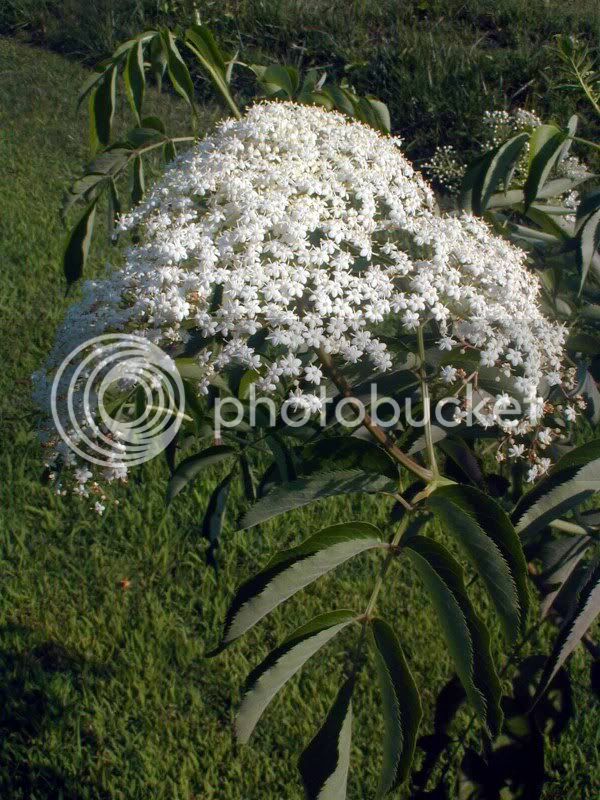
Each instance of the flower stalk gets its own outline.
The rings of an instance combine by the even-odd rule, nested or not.
[[[417,335],[418,341],[418,351],[420,362],[420,370],[421,390],[424,410],[425,434],[428,463],[434,480],[439,476],[439,472],[437,464],[432,434],[431,419],[431,405],[426,373],[425,366],[425,354],[423,326],[419,326]]]
[[[381,445],[395,461],[409,470],[423,480],[429,482],[433,477],[431,470],[424,468],[400,449],[386,432],[373,421],[369,414],[365,411],[362,424]],[[317,353],[321,365],[336,387],[345,397],[353,397],[351,387],[345,378],[336,368],[330,355],[322,348],[318,348]]]

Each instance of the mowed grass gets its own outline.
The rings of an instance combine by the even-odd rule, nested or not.
[[[36,441],[28,378],[46,354],[66,304],[60,261],[64,234],[57,217],[63,186],[86,156],[85,133],[74,112],[77,90],[86,73],[79,66],[39,50],[0,39],[0,223],[1,313],[0,596],[0,798],[10,800],[300,800],[302,793],[295,768],[297,756],[320,725],[340,683],[345,664],[344,643],[351,645],[354,631],[316,657],[270,706],[249,747],[236,747],[230,728],[246,674],[288,631],[320,612],[338,607],[364,609],[378,568],[376,558],[359,558],[297,596],[216,660],[206,660],[203,653],[216,642],[229,600],[237,585],[266,561],[273,550],[296,542],[324,525],[351,519],[367,519],[388,530],[389,505],[360,497],[314,506],[248,532],[236,532],[232,514],[224,531],[219,580],[205,565],[200,523],[216,473],[182,494],[167,513],[164,502],[166,471],[160,463],[146,465],[101,519],[83,502],[57,496],[39,482],[43,456]],[[390,576],[378,610],[397,630],[421,690],[428,730],[434,696],[452,672],[433,612],[413,573],[401,562]],[[599,787],[598,746],[600,712],[589,690],[589,663],[578,650],[571,663],[578,712],[558,745],[548,749],[550,780],[546,798],[595,798]],[[373,798],[377,782],[383,728],[373,666],[368,663],[358,688],[349,799]],[[497,659],[501,664],[507,651],[487,603],[480,597],[480,607],[493,632]],[[177,103],[163,97],[173,122],[186,116]],[[100,270],[110,252],[101,248],[91,269]],[[547,647],[552,629],[536,647]]]
[[[481,117],[485,110],[521,105],[564,124],[573,110],[574,99],[557,89],[557,64],[551,45],[557,34],[575,34],[597,49],[600,33],[600,11],[597,0],[573,0],[567,4],[548,0],[368,0],[228,0],[191,3],[185,0],[162,4],[130,0],[90,3],[85,0],[5,0],[0,12],[0,32],[18,33],[91,65],[110,54],[120,42],[142,30],[166,24],[175,29],[183,29],[191,22],[193,6],[199,11],[203,22],[211,25],[224,52],[247,64],[287,63],[304,70],[315,67],[335,80],[348,79],[359,91],[373,94],[388,103],[394,128],[403,135],[405,149],[418,164],[426,161],[437,145],[450,143],[471,150],[473,137],[481,134]],[[252,71],[236,65],[233,84],[238,97],[249,98],[257,91]],[[583,101],[578,110],[585,116],[579,130],[592,139],[599,130]],[[213,90],[200,74],[197,89],[207,97]]]

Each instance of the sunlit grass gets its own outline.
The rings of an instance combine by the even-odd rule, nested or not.
[[[267,560],[269,553],[333,522],[363,518],[388,529],[389,506],[361,497],[312,506],[256,529],[236,533],[232,514],[224,532],[219,581],[205,565],[200,526],[209,491],[218,479],[216,472],[183,493],[166,513],[164,501],[166,471],[162,463],[147,465],[100,519],[84,502],[58,497],[40,482],[42,455],[33,431],[29,377],[48,349],[66,303],[60,261],[64,233],[57,218],[63,186],[87,157],[83,125],[75,119],[74,102],[84,70],[56,56],[0,39],[0,198],[1,340],[0,579],[0,797],[15,800],[95,799],[139,800],[300,800],[302,795],[295,769],[296,757],[315,732],[336,692],[344,666],[343,648],[334,644],[297,676],[267,712],[250,746],[240,749],[233,744],[230,726],[246,673],[288,631],[319,612],[338,607],[364,608],[378,563],[371,557],[359,558],[296,597],[218,659],[207,662],[202,656],[217,640],[229,599],[236,586]],[[428,726],[435,694],[452,672],[432,612],[412,572],[400,564],[391,576],[379,610],[396,628],[422,691]],[[546,797],[592,798],[599,781],[597,751],[600,716],[596,701],[590,699],[586,661],[578,651],[573,660],[578,713],[558,746],[549,751],[550,784]],[[373,797],[383,736],[378,694],[370,664],[358,689],[350,799]],[[482,603],[501,660],[504,647],[495,620]],[[165,98],[173,124],[186,115],[177,102]],[[92,269],[100,270],[110,251],[105,247],[98,252]]]

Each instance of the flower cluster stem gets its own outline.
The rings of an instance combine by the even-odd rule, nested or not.
[[[423,480],[429,482],[433,476],[431,470],[423,467],[400,449],[386,432],[375,423],[365,410],[362,424],[383,447],[393,459]],[[319,348],[316,353],[325,371],[341,394],[347,397],[352,397],[352,390],[345,378],[336,368],[330,355],[323,348]]]
[[[389,550],[382,564],[366,608],[361,620],[362,624],[361,634],[357,644],[353,660],[353,673],[356,674],[359,665],[360,657],[367,633],[367,629],[375,609],[378,597],[383,586],[384,580],[392,561],[397,555],[396,550],[404,533],[407,528],[410,516],[406,515],[400,524],[389,546]]]
[[[421,388],[425,426],[425,435],[428,461],[431,472],[434,479],[439,476],[432,434],[431,419],[431,405],[429,391],[425,369],[425,354],[423,326],[418,327],[418,351],[420,363],[420,372]]]

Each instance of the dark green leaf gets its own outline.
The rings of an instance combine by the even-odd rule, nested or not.
[[[463,210],[470,213],[481,214],[481,201],[483,182],[494,156],[493,152],[488,152],[477,158],[468,166],[462,181],[460,193],[460,205]]]
[[[439,543],[421,536],[415,536],[405,543],[405,550],[411,558],[430,596],[440,622],[441,628],[458,674],[470,703],[491,732],[495,734],[501,729],[502,713],[500,706],[501,688],[491,655],[489,633],[476,614],[465,590],[462,568],[446,549]]]
[[[275,608],[303,588],[349,559],[369,549],[384,547],[380,530],[374,526],[361,522],[350,522],[326,527],[296,547],[277,553],[262,571],[241,586],[233,600],[226,617],[223,645],[227,645],[241,636]]]
[[[305,789],[307,800],[344,800],[346,796],[347,777],[349,767],[352,729],[352,705],[351,701],[354,685],[354,678],[349,678],[341,688],[323,726],[304,751],[298,763]]]
[[[581,640],[600,612],[600,559],[596,558],[590,565],[587,571],[585,582],[569,615],[563,624],[555,642],[552,652],[547,661],[534,701],[535,703],[544,693],[559,669]]]
[[[141,40],[136,45],[129,50],[124,75],[126,91],[132,110],[140,124],[145,90],[144,60],[143,51],[143,44]]]
[[[458,437],[447,437],[439,441],[438,446],[454,464],[464,478],[480,488],[484,485],[484,478],[479,461],[471,447],[462,439]],[[451,473],[448,477],[454,477]]]
[[[370,106],[372,111],[374,123],[372,126],[383,133],[390,134],[391,130],[391,120],[389,110],[386,104],[374,97],[367,95],[364,99]]]
[[[146,116],[141,121],[141,127],[148,129],[153,129],[159,132],[159,133],[166,134],[166,128],[164,123],[159,117],[155,116]]]
[[[396,464],[386,452],[372,441],[346,436],[336,436],[322,439],[304,447],[302,455],[302,468],[305,473],[310,474],[332,470],[360,468],[362,471],[385,476],[394,481],[398,481],[398,470]]]
[[[321,475],[293,480],[287,484],[273,489],[246,512],[241,521],[240,529],[250,528],[289,511],[331,496],[364,492],[373,493],[384,491],[395,492],[398,485],[389,479],[358,470],[340,470]]]
[[[140,156],[135,156],[133,163],[133,179],[131,199],[134,206],[139,203],[143,197],[145,190],[144,169],[142,160]]]
[[[265,438],[265,442],[273,454],[278,468],[280,481],[282,483],[288,483],[297,477],[296,469],[293,456],[283,438],[274,433]]]
[[[194,54],[233,113],[236,117],[240,118],[240,112],[231,94],[227,79],[227,66],[210,30],[205,25],[193,25],[185,33],[185,43]]]
[[[277,64],[270,65],[260,73],[259,80],[269,95],[275,94],[279,92],[283,92],[287,99],[292,100],[299,85],[299,78],[297,70],[293,67],[283,66]]]
[[[108,183],[108,222],[109,236],[111,240],[116,241],[117,237],[115,234],[115,226],[118,218],[121,212],[121,205],[117,187],[115,181],[111,179]]]
[[[167,65],[168,59],[162,36],[158,34],[150,41],[150,63],[152,72],[157,85],[159,93],[162,87],[162,81]]]
[[[581,200],[576,210],[576,218],[578,224],[592,213],[600,209],[600,188],[596,188],[585,194],[585,195]]]
[[[296,672],[320,649],[347,626],[356,620],[356,613],[349,610],[340,610],[319,615],[303,626],[297,629],[281,644],[271,652],[262,663],[251,672],[246,681],[243,700],[235,722],[236,735],[241,743],[247,743],[262,714],[275,695]]]
[[[167,54],[167,67],[170,79],[174,88],[180,96],[194,109],[194,86],[187,66],[183,60],[176,44],[173,34],[166,29],[163,33],[163,41]]]
[[[104,80],[108,67],[103,68],[97,68],[84,82],[78,96],[77,104],[77,108],[79,108],[81,104],[86,97],[100,82]]]
[[[445,531],[453,536],[480,575],[489,593],[502,622],[507,638],[513,642],[522,630],[528,605],[527,566],[519,539],[510,520],[502,508],[488,496],[474,487],[454,485],[439,488],[430,496],[428,506],[440,521]]]
[[[486,160],[486,168],[480,182],[478,180],[474,187],[472,201],[474,210],[478,213],[483,213],[486,209],[493,194],[502,182],[508,190],[508,176],[520,156],[525,144],[529,137],[529,133],[523,132],[503,143],[495,149],[489,163]]]
[[[526,209],[536,200],[558,158],[567,137],[566,133],[554,125],[540,125],[534,129],[530,139],[530,154],[529,169],[524,189],[524,201]]]
[[[240,457],[240,461],[242,470],[242,478],[245,497],[250,502],[255,502],[257,496],[255,482],[251,466],[246,456],[242,454]]]
[[[600,245],[600,208],[587,217],[579,228],[577,235],[577,258],[579,267],[581,272],[580,289],[580,294],[584,287],[592,260]]]
[[[207,562],[216,567],[215,553],[218,548],[220,536],[223,524],[224,513],[228,498],[235,469],[234,469],[219,483],[211,495],[207,509],[203,520],[202,533],[209,543],[209,547],[207,555]]]
[[[127,140],[134,148],[141,148],[148,144],[158,143],[167,139],[165,135],[154,127],[138,127],[128,131]]]
[[[68,287],[80,278],[88,256],[94,225],[96,209],[96,199],[86,209],[69,236],[63,258],[63,268]]]
[[[93,94],[91,123],[93,124],[93,131],[98,142],[104,146],[108,146],[110,142],[111,133],[114,116],[116,97],[116,86],[117,68],[114,66],[107,70],[103,81],[98,85]]]
[[[542,617],[546,616],[564,586],[585,555],[592,541],[590,536],[581,535],[567,536],[562,535],[558,540],[543,541],[538,556],[542,565],[542,572],[537,578],[536,582],[543,596],[540,606],[540,612]]]
[[[395,790],[408,777],[414,756],[417,735],[422,715],[421,703],[418,691],[399,642],[392,628],[382,619],[373,619],[370,627],[372,643],[375,649],[376,662],[382,699],[385,729],[383,765],[378,794],[383,795]]]
[[[578,125],[578,116],[574,113],[569,119],[567,125],[567,130],[568,136],[560,151],[557,162],[558,164],[568,156]]]
[[[586,500],[595,492],[600,490],[600,440],[596,440],[575,449],[559,460],[551,472],[522,497],[512,514],[512,521],[522,539],[526,539],[543,528],[567,511]]]
[[[197,476],[199,472],[210,466],[221,462],[236,455],[236,451],[232,447],[224,445],[216,445],[208,448],[195,455],[189,457],[178,465],[173,476],[169,482],[167,493],[167,503],[171,502],[187,484]]]
[[[163,150],[163,156],[166,163],[174,161],[177,156],[177,152],[176,147],[173,141],[170,140],[165,143]]]

